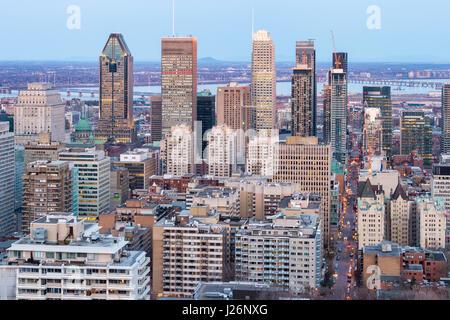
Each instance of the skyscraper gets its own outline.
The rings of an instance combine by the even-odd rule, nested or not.
[[[252,52],[252,62],[251,103],[256,109],[254,129],[263,134],[269,134],[274,126],[275,113],[276,95],[276,82],[275,59],[275,47],[269,33],[265,30],[260,30],[253,35]]]
[[[151,120],[150,118],[151,124],[151,142],[160,141],[161,141],[162,137],[162,103],[161,96],[154,96],[152,97],[151,98]]]
[[[49,83],[29,83],[27,90],[20,90],[16,105],[14,107],[14,121],[15,143],[18,145],[25,145],[26,143],[39,140],[39,133],[44,132],[50,133],[51,137],[51,141],[63,142],[65,138],[65,116],[64,105],[62,102],[61,97],[57,90],[52,89]]]
[[[197,117],[197,39],[193,37],[170,37],[166,38],[162,38],[161,47],[161,85],[162,107],[162,129],[163,135],[170,132],[172,126],[181,125],[186,125],[194,129],[194,122]]]
[[[291,103],[292,112],[291,110],[292,118],[292,135],[295,136],[307,137],[316,135],[316,129],[314,104],[313,106],[314,98],[314,90],[313,86],[314,82],[313,78],[312,69],[305,64],[297,64],[296,68],[293,69]]]
[[[364,107],[375,108],[381,108],[382,126],[382,149],[385,153],[388,160],[392,158],[392,111],[391,92],[390,87],[363,87],[363,99]]]
[[[329,85],[323,85],[323,93],[324,97],[323,104],[323,141],[326,145],[331,143],[331,86]]]
[[[401,134],[400,147],[402,155],[409,155],[411,152],[416,151],[422,156],[424,166],[430,168],[433,162],[432,155],[432,131],[431,120],[425,116],[424,112],[411,112],[403,111],[402,113],[400,126],[401,128]]]
[[[311,91],[307,93],[311,100],[309,103],[311,107],[310,114],[313,129],[312,130],[312,134],[309,136],[316,136],[317,134],[316,130],[317,118],[317,91],[316,68],[316,52],[314,46],[314,40],[309,40],[305,41],[296,41],[296,66],[302,65],[311,71],[310,75],[308,75],[310,84],[310,89]]]
[[[346,73],[348,76],[348,54],[345,52],[337,52],[333,54],[333,68],[336,69],[343,69],[344,73]]]
[[[15,231],[14,219],[15,201],[15,160],[14,137],[14,133],[9,132],[9,122],[0,122],[0,204],[1,202],[0,211],[0,238],[9,235]]]
[[[330,103],[330,142],[334,159],[342,163],[345,162],[346,157],[347,127],[347,79],[346,75],[342,69],[330,69],[329,74],[329,83],[331,88]]]
[[[136,137],[136,131],[134,126],[133,105],[133,58],[128,48],[122,35],[113,33],[110,36],[99,58],[99,118],[98,125],[95,131],[95,138],[104,142],[112,139],[115,143],[130,143],[134,141]]]
[[[450,152],[450,83],[444,83],[442,89],[442,108],[441,110],[442,122],[441,149],[441,153],[446,153]]]
[[[197,116],[196,121],[200,122],[202,126],[202,136],[216,124],[216,116],[215,107],[216,97],[208,91],[198,92],[197,101]],[[202,142],[202,150],[204,150],[207,144],[204,139]]]
[[[241,129],[246,130],[250,129],[252,125],[250,116],[248,116],[251,103],[251,94],[249,86],[240,86],[235,82],[231,82],[226,86],[217,88],[217,106],[216,110],[217,116],[217,124],[220,125],[224,124],[235,130]]]

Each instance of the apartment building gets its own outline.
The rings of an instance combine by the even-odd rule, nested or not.
[[[169,219],[163,218],[153,226],[152,243],[153,257],[152,284],[153,294],[161,296],[191,297],[195,289],[200,282],[221,281],[232,275],[226,275],[224,271],[226,255],[226,233],[220,224],[201,222],[202,218],[191,217],[189,211],[183,211],[177,216]]]
[[[65,144],[61,142],[55,141],[51,141],[51,137],[50,133],[45,132],[41,132],[38,136],[38,141],[30,141],[24,145],[24,162],[25,168],[29,162],[49,160],[51,161],[58,160],[58,154],[64,150]]]
[[[206,155],[208,168],[208,174],[215,177],[230,177],[235,169],[236,171],[237,161],[237,131],[225,125],[218,125],[220,126],[215,126],[205,135],[208,142]]]
[[[72,212],[73,188],[73,170],[70,169],[70,163],[59,161],[36,161],[28,164],[23,175],[23,191],[24,195],[23,199],[22,220],[22,232],[29,235],[30,229],[30,224],[37,219],[46,215],[52,212]]]
[[[161,157],[164,162],[165,171],[168,175],[179,176],[192,173],[194,172],[194,139],[191,127],[184,125],[170,127],[172,128],[170,130],[166,135],[161,146]]]
[[[375,186],[370,183],[370,179],[365,182],[360,182],[358,185],[358,221],[357,225],[358,235],[358,250],[361,250],[365,246],[375,245],[381,242],[385,236],[385,216],[386,210],[384,200],[385,195],[381,186]]]
[[[240,209],[239,192],[236,188],[219,187],[215,187],[205,186],[198,192],[192,196],[192,205],[208,205],[212,209],[224,216],[231,217],[240,215]]]
[[[254,223],[249,222],[248,226],[238,231],[236,235],[236,280],[263,283],[272,283],[295,294],[319,287],[321,279],[322,253],[322,226],[320,218],[317,214],[305,214],[298,216],[287,216],[279,215],[271,217],[271,219]]]
[[[436,249],[445,248],[445,235],[447,219],[445,206],[442,198],[432,198],[428,196],[423,197],[417,197],[415,200],[417,208],[418,223],[420,235],[419,238],[419,246],[423,248],[432,249]]]
[[[20,300],[149,300],[149,294],[150,270],[148,266],[150,260],[143,251],[129,251],[123,250],[127,243],[123,238],[98,235],[99,226],[95,223],[89,223],[69,213],[51,213],[34,221],[31,225],[30,234],[12,244],[8,251],[8,264],[17,265],[17,278],[16,297]]]

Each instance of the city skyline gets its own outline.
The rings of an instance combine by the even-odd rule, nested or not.
[[[334,30],[337,50],[349,52],[352,62],[428,62],[441,63],[450,61],[450,57],[445,54],[445,44],[435,40],[439,34],[445,34],[445,25],[438,21],[445,21],[445,4],[432,0],[425,6],[416,1],[396,3],[381,0],[376,4],[380,10],[380,29],[369,29],[366,22],[371,16],[368,8],[373,4],[369,1],[353,1],[345,7],[331,1],[324,0],[312,3],[299,4],[293,1],[285,0],[275,5],[268,1],[251,1],[243,4],[233,0],[223,3],[211,3],[200,0],[175,3],[175,36],[192,35],[198,38],[199,58],[211,57],[224,61],[251,61],[251,12],[254,7],[255,17],[254,30],[265,29],[270,32],[277,50],[276,61],[293,61],[296,56],[291,44],[297,39],[316,38],[317,62],[330,60],[328,52],[333,51],[330,30]],[[156,2],[135,1],[122,10],[113,5],[105,6],[84,1],[52,3],[48,1],[34,3],[25,0],[10,5],[4,9],[4,17],[0,23],[0,37],[10,45],[0,60],[94,60],[101,49],[98,45],[111,32],[122,32],[138,61],[159,61],[160,39],[172,34],[172,1]],[[66,11],[72,4],[80,7],[80,29],[69,29],[66,24],[71,14]],[[230,34],[225,41],[216,34]],[[44,24],[39,17],[45,14],[47,18]],[[417,38],[421,38],[421,47],[416,46]],[[233,17],[233,25],[229,24],[229,17]],[[118,25],[116,21],[123,21],[123,25]],[[40,50],[28,50],[31,46]],[[232,10],[238,4],[239,10]],[[41,46],[42,40],[47,45]],[[33,24],[33,28],[26,27]]]

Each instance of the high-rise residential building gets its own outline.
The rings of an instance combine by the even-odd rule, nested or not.
[[[225,268],[227,239],[226,232],[221,225],[212,221],[208,222],[206,218],[191,216],[188,210],[181,212],[178,216],[171,218],[164,218],[153,225],[152,236],[152,289],[154,294],[160,294],[168,296],[191,297],[197,285],[203,281],[222,281],[232,275],[226,275]]]
[[[239,208],[239,191],[235,188],[214,187],[208,186],[206,187],[204,186],[199,188],[198,192],[195,192],[192,196],[192,202],[191,207],[200,206],[208,206],[209,209],[212,209],[216,212],[225,217],[238,217],[240,209]]]
[[[0,209],[0,239],[14,232],[15,228],[14,214],[15,208],[15,160],[14,137],[14,133],[9,131],[9,122],[0,122],[0,202],[1,204]]]
[[[427,196],[425,197],[419,197],[415,198],[417,208],[418,226],[420,236],[418,238],[420,247],[428,249],[440,249],[445,248],[445,244],[446,222],[447,224],[445,204],[442,198],[432,198]]]
[[[275,149],[277,148],[279,140],[279,135],[273,135],[271,136],[257,136],[250,138],[247,149],[246,166],[246,171],[255,175],[265,176],[271,178],[274,172],[274,157],[276,153]]]
[[[442,100],[441,105],[442,105],[441,109],[442,123],[441,127],[442,131],[441,142],[441,153],[446,153],[450,152],[450,83],[444,83],[442,87]]]
[[[162,139],[162,100],[160,95],[156,96],[152,96],[150,99],[151,103],[151,119],[150,117],[151,125],[151,142],[161,141]]]
[[[39,137],[39,133],[44,132],[50,133],[52,141],[64,142],[65,138],[65,108],[60,95],[57,90],[52,89],[51,85],[47,83],[29,83],[27,90],[20,90],[17,100],[17,104],[14,107],[14,123],[15,143],[18,145],[24,145],[29,142],[33,141],[37,141]]]
[[[97,220],[99,214],[109,210],[110,206],[110,162],[109,157],[106,157],[104,151],[98,150],[80,149],[68,149],[59,153],[59,160],[73,163],[74,167],[78,169],[78,181],[76,182],[78,186],[78,217],[88,220]]]
[[[112,33],[109,37],[105,46],[99,58],[99,119],[97,127],[95,130],[95,139],[105,142],[110,141],[117,143],[130,143],[135,141],[136,131],[134,126],[133,103],[133,57],[126,43],[122,34]]]
[[[316,51],[314,45],[314,40],[308,40],[306,41],[296,41],[296,66],[302,65],[304,69],[310,69],[311,73],[309,76],[310,80],[306,81],[310,84],[310,90],[312,91],[306,93],[310,101],[307,102],[311,104],[310,117],[313,127],[311,136],[316,136],[317,134],[316,123],[317,125],[317,88],[316,65]]]
[[[24,162],[24,150],[23,146],[17,146],[16,144],[15,148],[15,221],[16,231],[21,233],[21,216],[23,197],[23,179],[22,175],[23,175],[25,169]]]
[[[322,248],[322,221],[317,214],[308,214],[304,213],[299,216],[287,216],[279,215],[271,217],[271,219],[258,222],[250,222],[246,228],[241,228],[235,235],[236,252],[235,257],[236,280],[275,284],[295,294],[319,287],[322,278],[321,274],[323,253]]]
[[[179,177],[186,174],[193,173],[194,169],[194,141],[191,126],[181,125],[172,127],[170,132],[165,137],[161,146],[161,157],[165,164],[165,173]]]
[[[295,136],[307,137],[316,135],[316,129],[314,104],[314,76],[313,71],[307,64],[307,57],[302,55],[303,61],[293,69],[293,72],[291,90],[291,101],[292,131],[292,135]]]
[[[173,126],[180,125],[186,125],[194,129],[194,122],[197,118],[197,38],[193,37],[170,37],[166,38],[162,38],[161,47],[161,86],[162,108],[162,127],[163,135],[169,132]]]
[[[419,155],[423,158],[424,167],[430,168],[433,162],[432,155],[432,127],[430,118],[426,117],[424,112],[404,111],[402,113],[400,125],[401,129],[400,149],[402,155],[406,155],[410,154],[414,151],[417,151]]]
[[[329,85],[324,84],[323,87],[323,94],[324,98],[323,103],[323,141],[326,145],[331,143],[331,86]]]
[[[331,162],[331,149],[330,145],[320,145],[317,137],[287,137],[285,142],[281,140],[277,145],[274,157],[274,168],[272,181],[276,182],[297,183],[301,185],[301,191],[307,193],[311,192],[320,195],[322,202],[322,207],[323,211],[320,218],[323,219],[323,224],[324,244],[328,245],[329,238],[330,216],[329,218],[330,210]]]
[[[391,87],[369,87],[363,86],[363,98],[364,108],[378,108],[381,110],[382,126],[382,149],[389,162],[392,156],[392,129],[393,131],[392,116]]]
[[[329,78],[329,84],[331,88],[330,103],[330,140],[332,152],[334,159],[342,163],[344,163],[346,159],[347,135],[347,76],[342,69],[330,69],[328,76]]]
[[[225,125],[220,125],[212,128],[210,132],[208,132],[206,137],[208,144],[206,152],[207,156],[208,174],[217,177],[231,177],[232,172],[236,170],[237,160],[236,156],[237,148],[237,132]]]
[[[51,141],[51,135],[48,133],[40,133],[37,141],[31,141],[24,145],[24,166],[26,167],[28,163],[38,161],[51,161],[58,160],[58,156],[60,152],[64,150],[65,144],[60,142]]]
[[[30,235],[24,237],[12,244],[8,251],[8,264],[17,266],[17,275],[16,298],[20,300],[149,300],[150,284],[150,271],[149,266],[150,260],[144,251],[129,251],[125,250],[127,243],[124,238],[107,236],[97,233],[100,228],[97,223],[89,223],[69,213],[51,213],[46,216],[42,217],[31,223]]]
[[[113,164],[118,167],[125,167],[128,171],[129,183],[129,187],[131,190],[140,189],[148,189],[149,185],[149,177],[156,174],[156,159],[149,157],[147,149],[136,149],[132,151],[128,151],[124,153],[120,154],[120,159]]]
[[[246,130],[252,128],[251,106],[251,93],[250,86],[240,86],[235,82],[231,82],[226,86],[217,88],[217,100],[216,104],[217,124],[219,125],[224,124],[233,129],[237,130],[241,129]]]
[[[358,242],[358,250],[362,250],[364,246],[373,246],[381,242],[385,236],[385,220],[386,208],[384,200],[385,196],[383,189],[380,185],[372,185],[369,179],[364,182],[360,182],[358,185],[358,198],[357,202],[358,212],[357,224]]]
[[[68,163],[59,161],[36,161],[28,164],[23,175],[24,186],[23,191],[22,230],[23,234],[29,234],[31,223],[37,219],[44,216],[52,212],[72,212],[72,183],[73,173]]]
[[[413,232],[412,228],[413,221],[411,221],[413,217],[413,210],[415,210],[415,203],[413,199],[410,199],[404,190],[401,184],[399,183],[394,193],[390,197],[389,202],[388,200],[386,209],[388,212],[387,216],[389,220],[389,227],[388,233],[385,237],[389,240],[402,246],[407,246],[412,245],[411,233]]]
[[[275,47],[269,33],[265,30],[260,30],[253,35],[252,48],[252,69],[251,92],[251,104],[256,108],[254,128],[263,134],[270,134],[274,127],[276,98],[276,81],[275,58]]]

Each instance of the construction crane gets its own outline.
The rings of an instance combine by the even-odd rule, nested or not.
[[[335,43],[334,34],[333,30],[331,30],[332,43],[333,45],[334,55],[336,67],[336,69],[341,69],[341,66],[342,62],[340,61],[340,57],[337,55]]]

